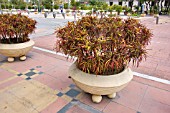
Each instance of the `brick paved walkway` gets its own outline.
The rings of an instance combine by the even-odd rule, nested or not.
[[[31,49],[33,50],[27,54],[28,57],[26,61],[19,61],[19,59],[12,63],[9,63],[5,60],[8,59],[0,54],[0,113],[67,113],[102,113],[100,112],[109,113],[170,113],[170,84],[165,84],[146,79],[140,77],[134,76],[133,81],[124,89],[118,93],[115,99],[109,99],[105,96],[100,104],[96,104],[92,103],[90,94],[85,93],[76,87],[72,81],[68,76],[67,71],[72,62],[73,61],[67,61],[64,57],[52,54],[35,49]],[[148,18],[140,20],[149,27],[153,29],[154,36],[152,40],[151,44],[148,48],[153,49],[149,51],[149,56],[146,61],[141,64],[138,68],[133,68],[133,70],[141,73],[163,78],[165,79],[169,79],[170,67],[170,55],[170,47],[168,43],[169,39],[169,34],[168,30],[170,26],[169,18],[163,17],[160,21],[163,23],[158,25],[153,22],[154,18]],[[53,50],[55,38],[54,34],[49,36],[46,36],[34,38],[32,39],[36,42],[36,46],[47,49]],[[169,21],[166,23],[164,22]]]
[[[45,55],[47,54],[34,49],[28,54],[28,58],[26,61],[22,62],[17,59],[14,63],[10,63],[6,62],[6,57],[1,56],[0,65],[0,101],[0,112],[3,113],[51,113],[57,113],[55,112],[64,113],[77,113],[81,111],[83,113],[98,113],[102,112],[107,113],[151,113],[169,113],[170,109],[170,89],[169,85],[156,82],[149,80],[143,79],[139,77],[134,77],[133,81],[123,90],[119,92],[115,99],[109,99],[105,96],[100,104],[95,104],[91,102],[91,95],[85,93],[76,87],[72,81],[67,75],[67,70],[72,63],[67,61],[62,57],[54,55]]]
[[[151,45],[148,46],[148,55],[147,60],[142,62],[139,67],[140,68],[134,68],[132,69],[138,72],[146,74],[157,77],[170,80],[170,43],[169,45],[170,39],[170,17],[164,16],[160,16],[159,23],[160,24],[155,24],[155,18],[150,18],[142,19],[141,22],[147,26],[147,27],[151,29],[153,33],[153,37],[151,41]]]

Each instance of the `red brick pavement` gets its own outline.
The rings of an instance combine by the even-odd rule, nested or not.
[[[27,96],[31,93],[33,97],[27,98],[26,103],[19,103],[25,107],[31,107],[27,105],[33,106],[34,112],[49,113],[80,113],[78,112],[87,113],[98,113],[102,112],[107,113],[170,113],[170,89],[169,84],[165,84],[135,76],[126,88],[121,91],[117,93],[116,99],[109,99],[104,96],[102,101],[100,104],[96,104],[91,101],[91,95],[84,92],[77,88],[67,74],[68,69],[72,62],[67,60],[61,56],[56,55],[48,53],[34,49],[26,55],[28,56],[26,61],[19,61],[17,58],[15,62],[11,63],[6,62],[6,57],[0,55],[0,112],[12,113],[5,110],[11,109],[7,107],[11,107],[12,112],[16,113],[15,112],[14,108],[19,110],[18,113],[24,113],[16,106],[6,106],[6,104],[11,103],[10,99],[14,98],[18,99],[21,98],[14,95],[16,94],[21,94]],[[169,68],[170,64],[169,51],[170,47],[168,43],[169,39],[169,34],[168,30],[170,26],[170,22],[164,23],[157,25],[153,22],[154,18],[147,19],[143,19],[142,22],[150,28],[152,28],[154,35],[150,45],[147,47],[153,49],[148,52],[148,57],[146,61],[141,63],[141,65],[137,68],[132,67],[135,71],[146,74],[170,80],[169,79]],[[34,91],[28,93],[24,92],[20,92],[20,89],[17,90],[17,87],[12,87],[15,92],[7,91],[13,86],[19,83],[22,83],[22,81],[26,81],[30,82],[32,87],[37,87],[35,83],[39,83],[47,87],[56,93],[50,96],[56,96],[52,102],[47,104],[43,108],[33,103],[37,103],[34,101],[40,101],[36,95],[34,97]],[[47,36],[35,38],[36,46],[48,49],[53,51],[53,45],[55,42],[55,35],[51,36]],[[5,93],[13,96],[8,99],[10,97],[5,97],[6,101],[5,101],[3,96]],[[164,22],[170,18],[164,18]],[[30,79],[26,79],[25,77],[30,77]],[[15,104],[16,101],[11,101]],[[47,41],[43,41],[44,38]],[[46,90],[42,88],[41,90]],[[1,103],[2,101],[6,103]],[[45,94],[40,95],[44,96]],[[73,95],[74,97],[70,96]]]
[[[44,113],[57,113],[55,112],[62,113],[79,113],[80,111],[83,113],[89,113],[93,112],[100,113],[100,112],[109,113],[149,113],[153,112],[156,113],[169,113],[170,109],[170,89],[169,85],[138,77],[134,76],[133,81],[131,81],[127,87],[121,91],[117,93],[116,99],[109,99],[104,96],[102,101],[100,104],[96,104],[91,101],[91,95],[83,92],[73,85],[74,84],[67,74],[68,69],[72,62],[61,59],[56,58],[54,54],[50,56],[46,55],[41,51],[37,52],[32,51],[28,55],[27,61],[21,61],[17,60],[13,63],[9,63],[5,62],[7,57],[1,57],[2,62],[0,68],[0,99],[1,97],[1,92],[7,88],[22,81],[25,81],[26,79],[23,78],[24,75],[18,76],[17,77],[18,73],[22,73],[27,72],[32,70],[36,70],[39,74],[35,76],[33,74],[31,77],[32,80],[26,80],[29,81],[35,80],[35,81],[45,85],[56,92],[55,96],[59,97],[51,103],[46,105],[46,107],[38,111]],[[73,90],[79,93],[75,97],[71,97],[67,92]],[[17,94],[24,93],[19,90],[15,90]],[[5,107],[2,106],[3,110],[0,106],[0,111],[4,111]],[[39,106],[33,105],[35,110],[39,108],[37,107]],[[33,104],[32,102],[33,100],[26,100]],[[24,66],[23,70],[18,68],[22,68],[20,67]],[[13,68],[15,64],[18,67]],[[35,101],[37,99],[33,96]],[[30,94],[25,94],[28,95]],[[1,106],[1,101],[0,104]]]

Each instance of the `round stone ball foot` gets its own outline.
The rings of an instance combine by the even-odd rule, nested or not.
[[[26,60],[26,56],[21,56],[20,59],[22,61]]]
[[[113,93],[108,95],[107,94],[108,98],[112,99],[116,97],[116,93]]]
[[[13,57],[9,57],[7,60],[9,61],[7,62],[13,62],[14,60],[14,58]]]
[[[92,101],[95,103],[100,103],[102,99],[102,96],[100,95],[92,95]]]

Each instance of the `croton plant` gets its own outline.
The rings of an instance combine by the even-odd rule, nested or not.
[[[28,35],[34,31],[36,27],[35,26],[37,22],[34,20],[30,18],[29,18],[26,16],[19,14],[1,14],[0,17],[0,43],[10,44],[15,43],[22,43],[30,40],[28,36]]]
[[[126,20],[116,17],[112,17],[114,18],[109,17],[99,18],[88,16],[84,17],[76,22],[69,22],[65,27],[57,29],[56,32],[57,41],[56,46],[56,51],[62,51],[65,55],[77,57],[77,67],[81,70],[85,72],[90,73],[101,75],[107,75],[120,73],[131,61],[138,66],[139,62],[141,62],[143,58],[146,58],[147,50],[145,46],[149,44],[152,34],[150,30],[136,20],[131,18],[125,19]]]

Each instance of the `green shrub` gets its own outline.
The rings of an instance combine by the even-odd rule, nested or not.
[[[54,9],[59,9],[59,6],[58,5],[54,5]]]
[[[68,3],[64,3],[64,9],[68,9]]]
[[[109,14],[108,17],[116,17],[116,14]]]
[[[85,14],[90,15],[92,14],[92,11],[90,11]]]
[[[102,10],[107,10],[109,6],[107,5],[109,4],[105,3],[102,5]]]
[[[30,6],[28,6],[28,9],[34,9]]]
[[[47,4],[43,6],[47,9],[51,9],[52,6],[49,4]]]
[[[15,9],[20,9],[18,5],[15,5]]]
[[[23,10],[26,8],[26,5],[20,5],[20,9]]]
[[[122,6],[118,5],[117,5],[115,10],[118,12],[118,16],[121,11],[122,13]]]
[[[87,6],[87,10],[92,10],[93,6]]]
[[[140,17],[140,14],[134,13],[130,16]]]

